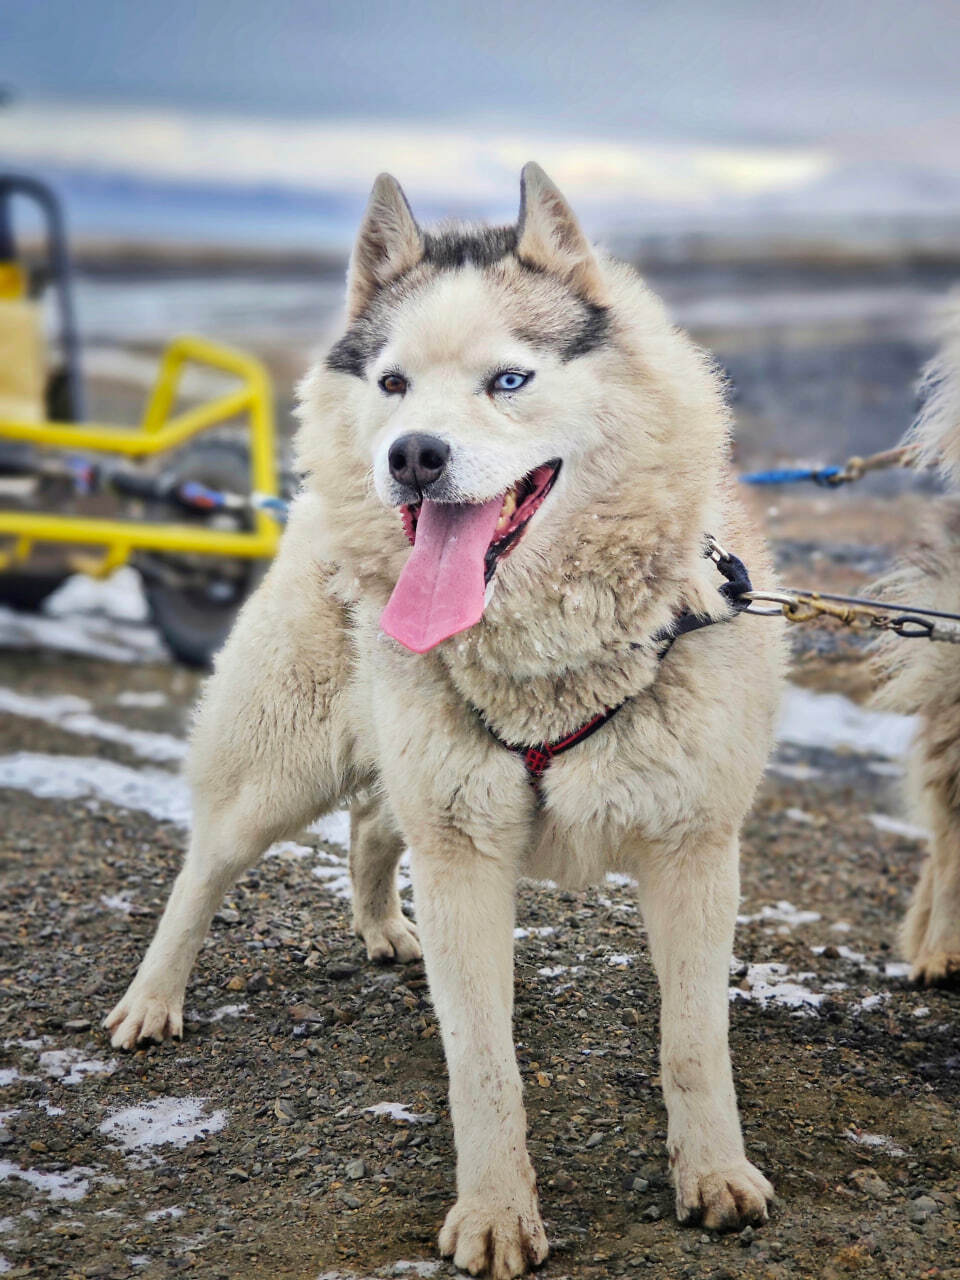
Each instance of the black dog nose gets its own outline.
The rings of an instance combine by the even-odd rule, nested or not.
[[[402,484],[422,491],[440,477],[450,456],[450,446],[442,440],[432,435],[413,433],[398,438],[391,446],[388,455],[390,473],[395,480]]]

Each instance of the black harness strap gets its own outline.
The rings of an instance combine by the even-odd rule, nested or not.
[[[739,558],[722,550],[713,539],[709,539],[704,555],[713,559],[726,582],[718,589],[735,611],[720,619],[685,608],[679,611],[671,625],[658,631],[647,641],[630,644],[632,649],[644,649],[652,646],[661,646],[656,660],[662,661],[679,637],[714,624],[730,621],[750,606],[750,601],[742,596],[753,589],[748,571]],[[539,804],[543,802],[541,781],[553,759],[588,738],[609,722],[631,698],[629,696],[614,707],[608,707],[565,737],[557,741],[530,745],[510,743],[500,737],[488,724],[482,712],[475,708],[484,726],[497,743],[521,758]]]

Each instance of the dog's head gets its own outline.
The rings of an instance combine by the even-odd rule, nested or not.
[[[497,582],[544,554],[586,512],[593,513],[658,464],[664,398],[651,384],[647,403],[637,403],[637,380],[649,379],[649,353],[637,356],[638,327],[659,341],[671,331],[643,288],[646,311],[636,325],[637,280],[628,270],[597,257],[563,196],[538,166],[529,163],[523,170],[519,220],[516,227],[420,229],[396,180],[383,174],[374,187],[351,260],[348,281],[348,328],[304,390],[306,429],[330,431],[326,449],[301,439],[301,454],[330,497],[347,479],[338,475],[333,437],[372,474],[374,493],[393,523],[380,560],[393,559],[393,542],[405,538],[414,545],[393,587],[382,621],[385,632],[420,653],[478,622]],[[636,442],[646,439],[628,476]],[[328,410],[337,400],[345,412]]]

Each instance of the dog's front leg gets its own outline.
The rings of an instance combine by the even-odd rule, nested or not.
[[[652,957],[661,985],[661,1075],[668,1116],[668,1150],[676,1194],[677,1215],[681,1222],[701,1222],[709,1228],[724,1229],[764,1221],[773,1190],[766,1178],[745,1158],[728,1047],[729,970],[739,893],[738,842],[733,838],[655,856],[641,878],[640,896]]]
[[[415,842],[412,863],[415,903],[430,987],[442,1034],[450,1080],[450,1097],[457,1153],[457,1202],[448,1214],[439,1239],[440,1251],[472,1274],[488,1273],[497,1280],[509,1280],[545,1259],[548,1249],[539,1210],[535,1175],[525,1146],[526,1121],[512,1035],[513,931],[516,871],[512,860],[477,846],[463,835],[448,831],[431,833]]]

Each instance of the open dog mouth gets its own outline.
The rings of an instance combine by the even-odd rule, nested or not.
[[[561,469],[561,460],[555,459],[539,466],[518,481],[504,494],[481,504],[434,503],[427,499],[401,507],[401,520],[413,550],[380,619],[384,632],[415,652],[427,652],[445,639],[474,625],[482,617],[486,590],[499,562],[517,545],[532,518],[552,490]]]

